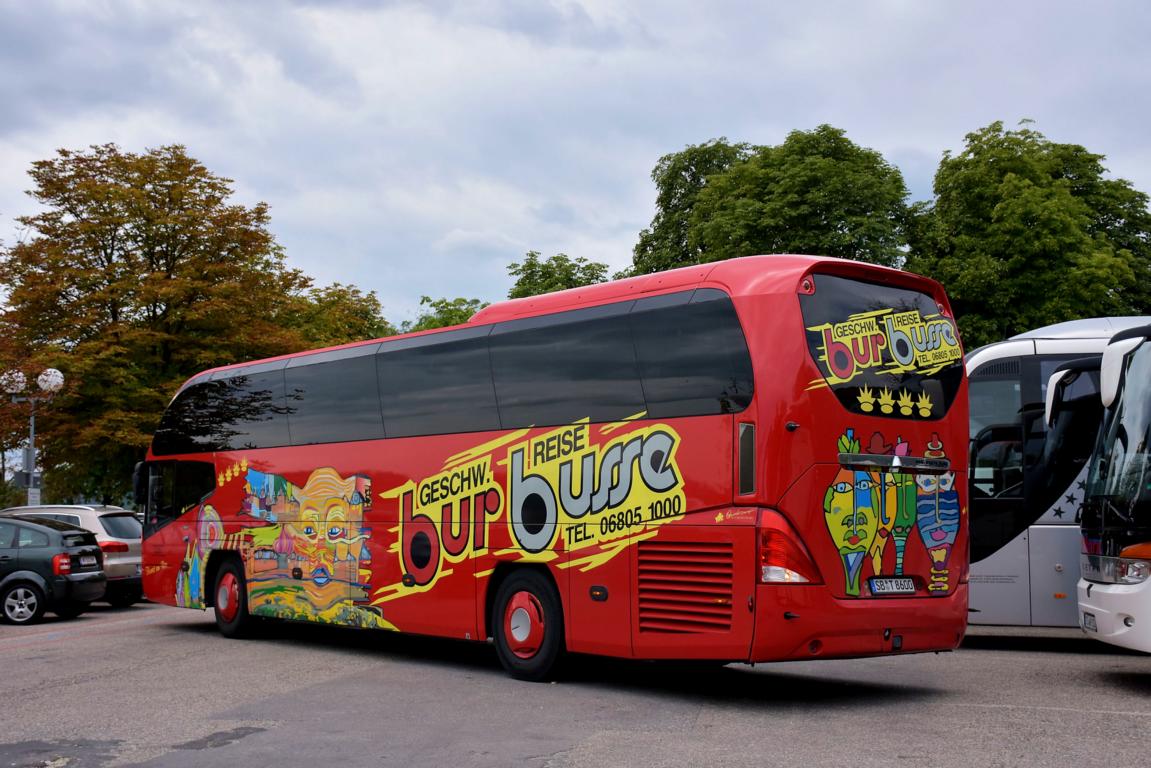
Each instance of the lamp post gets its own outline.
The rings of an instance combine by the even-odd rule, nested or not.
[[[40,489],[36,482],[35,414],[37,402],[48,402],[64,385],[64,375],[57,369],[47,368],[35,379],[39,392],[32,391],[23,372],[16,370],[12,370],[0,375],[0,386],[10,397],[13,403],[30,403],[30,409],[28,446],[24,454],[24,469],[27,476],[27,504],[31,506],[40,504]]]

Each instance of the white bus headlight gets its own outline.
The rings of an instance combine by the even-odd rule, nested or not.
[[[1136,560],[1123,558],[1119,558],[1117,563],[1116,576],[1116,582],[1123,584],[1138,584],[1146,581],[1151,574],[1151,562],[1144,560]]]

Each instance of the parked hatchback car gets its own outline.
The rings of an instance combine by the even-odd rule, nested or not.
[[[50,519],[74,525],[94,533],[104,556],[104,569],[107,579],[107,588],[104,599],[113,606],[126,606],[141,600],[141,550],[142,526],[132,511],[113,506],[61,505],[10,507],[0,512],[0,517],[12,517]]]
[[[94,534],[73,525],[56,521],[15,518],[0,518],[0,619],[12,624],[28,624],[38,621],[48,609],[62,618],[73,618],[83,612],[91,602],[101,598],[105,592],[106,579],[103,569],[103,556]]]

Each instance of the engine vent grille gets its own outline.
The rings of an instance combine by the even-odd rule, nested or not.
[[[638,546],[638,580],[639,628],[641,632],[664,633],[715,633],[730,631],[732,622],[733,572],[733,549],[731,543],[642,541]]]

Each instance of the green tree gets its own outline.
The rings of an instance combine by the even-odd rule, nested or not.
[[[780,146],[759,148],[750,158],[709,179],[692,209],[688,234],[688,248],[710,261],[761,253],[805,253],[839,257],[892,266],[900,262],[907,191],[900,172],[877,152],[852,143],[841,130],[823,124],[812,131],[792,131]]]
[[[68,379],[64,389],[37,420],[47,498],[92,498],[117,501],[127,492],[133,463],[141,458],[168,400],[187,377],[206,367],[300,350],[311,345],[298,313],[303,303],[331,297],[307,294],[309,279],[287,266],[270,230],[268,208],[262,203],[249,207],[230,203],[231,181],[211,173],[180,146],[167,146],[134,155],[110,144],[83,151],[60,150],[54,158],[34,163],[30,172],[35,187],[29,193],[43,208],[42,212],[19,219],[31,237],[0,253],[0,283],[9,289],[2,322],[31,353],[30,367],[59,367]],[[338,341],[338,332],[313,330],[325,343]]]
[[[1134,189],[1127,180],[1104,178],[1103,158],[1078,145],[1054,143],[1025,123],[1016,130],[1004,130],[1001,121],[967,135],[962,153],[945,153],[935,177],[933,204],[915,206],[910,217],[907,268],[938,279],[945,284],[968,348],[1052,323],[1090,316],[1134,314],[1147,311],[1151,271],[1151,224],[1147,195]]]
[[[474,314],[489,304],[478,299],[457,298],[453,299],[440,298],[434,300],[427,296],[421,296],[420,306],[427,308],[422,310],[415,320],[402,322],[400,330],[405,333],[439,328],[466,323]]]
[[[392,335],[397,331],[383,317],[381,305],[374,291],[365,293],[355,286],[334,283],[328,286],[311,288],[298,298],[298,306],[291,311],[285,319],[290,327],[298,331],[309,347],[316,348],[343,344],[351,341],[371,339]]]
[[[641,232],[633,253],[632,269],[615,277],[622,277],[631,274],[646,274],[711,260],[704,253],[702,244],[689,242],[692,213],[697,199],[710,178],[748,159],[756,149],[745,143],[731,144],[723,137],[698,145],[692,145],[679,152],[667,154],[660,158],[650,175],[657,188],[656,213],[649,227]]]
[[[523,298],[561,290],[605,282],[607,278],[608,265],[597,262],[589,262],[586,258],[580,257],[573,259],[562,253],[541,261],[539,252],[529,251],[522,263],[514,262],[508,267],[508,273],[517,279],[508,294],[509,298]]]

